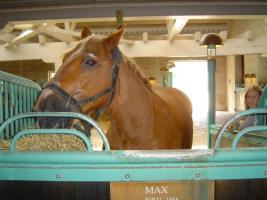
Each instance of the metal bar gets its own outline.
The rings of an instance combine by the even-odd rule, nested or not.
[[[126,182],[135,181],[163,181],[196,180],[196,181],[203,180],[216,180],[249,179],[266,179],[264,172],[266,168],[266,163],[262,164],[261,162],[250,162],[248,163],[241,163],[234,165],[215,165],[218,163],[203,165],[191,165],[185,164],[182,166],[178,166],[169,164],[161,166],[157,165],[151,166],[137,165],[139,164],[131,165],[114,165],[110,166],[96,165],[81,165],[77,167],[57,165],[24,165],[20,166],[16,165],[4,166],[0,165],[1,169],[0,180],[19,180],[42,181],[87,181],[85,182],[91,181],[96,182],[107,181],[111,182],[116,181]]]
[[[8,73],[1,71],[0,72],[0,80],[2,80],[8,82],[16,83],[17,84],[22,85],[29,88],[33,88],[39,91],[41,91],[41,87],[36,83],[35,82],[25,78]]]
[[[3,94],[4,96],[3,92],[4,88],[3,89],[4,85],[3,87],[3,82],[4,81],[0,80],[0,125],[3,123],[4,119],[4,110],[3,106],[4,108],[3,99]],[[1,139],[3,138],[3,134],[0,133],[0,137]]]
[[[235,150],[240,139],[240,138],[246,134],[253,132],[264,132],[265,130],[267,136],[267,126],[255,126],[253,127],[249,127],[242,130],[237,134],[232,142],[232,149]]]
[[[30,102],[31,97],[30,94],[30,88],[27,87],[26,90],[26,112],[30,112],[32,109]],[[27,128],[31,127],[31,118],[27,118],[26,123],[27,121]]]
[[[22,101],[22,113],[26,113],[27,111],[27,98],[26,91],[26,87],[23,86],[22,92],[23,90]],[[27,127],[27,119],[25,118],[23,118],[23,128],[26,129]]]
[[[31,87],[30,92],[30,111],[29,109],[30,113],[33,109],[34,103],[34,91]],[[30,127],[33,127],[35,123],[33,118],[31,118],[30,123]]]
[[[23,113],[23,90],[21,85],[18,86],[19,98],[19,113]],[[19,130],[22,130],[23,128],[23,119],[19,119]]]
[[[209,101],[208,120],[208,148],[211,148],[211,140],[210,125],[216,123],[215,119],[216,119],[215,115],[216,109],[216,93],[215,89],[216,83],[215,75],[216,69],[216,62],[215,58],[210,58],[212,59],[208,59],[208,81]]]
[[[32,93],[39,93],[41,91],[41,87],[36,83],[28,79],[23,78],[15,75],[0,71],[1,91],[0,89],[1,94],[0,103],[1,103],[0,114],[0,122],[2,123],[10,117],[14,115],[19,113],[28,112],[32,110],[33,102],[38,96],[34,94],[34,97],[32,97]],[[1,133],[2,137],[9,138],[14,135],[16,131],[24,129],[28,126],[32,126],[35,120],[32,119],[21,119],[13,123],[8,126],[5,130],[5,134]]]
[[[68,181],[157,181],[166,180],[170,181],[177,180],[210,180],[235,179],[266,178],[267,157],[266,150],[256,149],[258,150],[241,150],[231,151],[222,149],[214,153],[210,150],[180,150],[158,151],[122,151],[100,152],[14,152],[0,153],[0,180],[31,180]]]
[[[222,163],[226,164],[226,162],[234,162],[232,163],[255,161],[267,163],[267,148],[254,148],[250,149],[239,149],[235,150],[227,149],[221,149],[217,151],[211,150],[189,150],[191,149],[183,150],[124,150],[102,151],[89,152],[81,151],[74,152],[70,151],[56,152],[35,152],[29,151],[17,152],[4,152],[0,158],[0,163],[4,162],[9,163],[22,163],[45,164],[104,164],[102,165],[111,164],[149,164],[172,163],[178,163],[182,164],[189,163],[203,163],[204,165],[210,162]]]
[[[37,101],[38,94],[39,96],[40,91],[34,90],[33,98],[34,98],[33,104],[34,106],[36,99]]]
[[[10,119],[9,118],[9,101],[8,86],[8,82],[4,81],[4,120]],[[9,127],[7,127],[5,131],[5,136],[3,137],[7,137],[9,134]]]
[[[267,114],[267,109],[263,108],[257,108],[255,109],[251,109],[243,111],[238,113],[227,121],[222,127],[219,133],[218,134],[217,139],[214,146],[214,150],[215,148],[216,150],[220,148],[221,142],[221,141],[223,134],[228,126],[234,121],[238,119],[243,116],[257,114]]]
[[[4,81],[0,80],[0,124],[2,124],[4,120],[3,111],[3,90],[4,90],[3,86],[3,82]]]
[[[19,110],[19,102],[18,97],[19,99],[18,92],[18,86],[16,83],[14,86],[14,104],[15,106],[14,115],[17,115]],[[15,131],[16,133],[19,129],[19,122],[17,121],[15,121]]]
[[[14,88],[13,83],[9,83],[9,109],[10,117],[14,115],[14,90],[13,90]],[[14,122],[10,124],[10,131],[9,138],[11,138],[14,134]]]
[[[267,137],[261,134],[260,135],[256,134],[249,134],[244,137],[241,137],[239,141],[240,142],[248,144],[249,146],[258,147],[267,147]],[[231,141],[233,141],[236,135],[230,132],[226,131],[224,131],[223,136],[223,138],[226,138],[230,140]],[[215,136],[218,134],[219,129],[217,127],[213,126],[212,125],[211,134]]]

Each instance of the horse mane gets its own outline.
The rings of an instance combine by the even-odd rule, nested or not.
[[[123,56],[125,59],[127,65],[130,69],[131,70],[138,76],[141,78],[146,86],[151,89],[152,87],[151,83],[149,82],[147,78],[144,74],[140,67],[136,62],[134,59],[129,58],[125,56]]]

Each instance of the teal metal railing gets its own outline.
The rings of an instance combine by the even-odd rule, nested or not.
[[[0,124],[7,120],[13,116],[18,114],[32,111],[33,106],[36,99],[38,95],[41,90],[41,88],[38,84],[33,81],[15,75],[0,71]],[[9,124],[6,128],[0,138],[10,138],[17,132],[21,130],[26,129],[34,125],[34,119],[22,119]]]
[[[256,117],[260,115],[264,116],[265,115],[267,114],[267,109],[265,108],[255,108],[257,109],[252,109],[243,111],[238,113],[227,121],[221,128],[219,132],[215,143],[214,148],[217,149],[221,148],[221,143],[223,136],[224,133],[229,125],[242,117],[250,115],[255,115]],[[232,149],[236,149],[236,146],[241,137],[249,133],[254,132],[258,132],[260,131],[267,135],[267,124],[261,123],[263,124],[257,125],[255,121],[255,126],[246,128],[236,134],[232,143]]]
[[[263,108],[267,109],[267,85],[266,85],[263,90],[262,94],[259,100],[257,108]],[[258,114],[257,116],[256,114],[255,124],[258,125],[267,125],[267,114]]]

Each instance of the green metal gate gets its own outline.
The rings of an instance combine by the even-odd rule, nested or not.
[[[23,113],[29,112],[33,109],[34,102],[42,88],[36,83],[30,80],[17,76],[1,71],[0,72],[0,124],[12,117],[18,114]],[[34,122],[32,119],[21,119],[9,124],[4,131],[0,136],[0,138],[11,138],[17,132],[21,130],[29,128],[33,126]]]
[[[110,150],[106,136],[100,127],[91,119],[86,116],[76,113],[31,113],[32,106],[37,96],[40,89],[34,82],[23,80],[15,76],[2,72],[0,73],[1,87],[1,117],[0,138],[12,139],[11,147],[7,150],[0,150],[0,180],[74,181],[95,181],[99,182],[106,181],[121,181],[125,182],[134,181],[166,181],[189,180],[216,180],[239,179],[267,179],[267,148],[256,148],[244,149],[236,148],[237,143],[242,136],[252,131],[267,131],[267,126],[263,125],[245,129],[237,134],[231,149],[220,148],[220,140],[224,131],[225,127],[220,132],[216,143],[215,148],[207,150],[197,150],[137,151],[114,151]],[[80,151],[72,152],[68,151],[60,152],[24,151],[26,152],[17,151],[15,147],[18,139],[26,135],[39,133],[70,134],[76,135],[82,139],[87,147],[87,151]],[[76,130],[66,129],[33,129],[33,118],[40,116],[69,117],[77,118],[93,125],[99,133],[105,145],[105,151],[92,151],[91,142],[84,134]],[[248,114],[267,113],[267,108],[250,110],[238,115],[242,116]]]

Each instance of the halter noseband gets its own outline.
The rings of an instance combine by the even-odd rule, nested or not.
[[[115,91],[116,81],[118,76],[119,70],[119,65],[121,61],[121,54],[118,48],[115,48],[112,52],[113,63],[112,72],[112,79],[111,86],[107,89],[93,96],[87,97],[86,98],[81,100],[77,100],[69,94],[66,91],[56,84],[52,82],[49,83],[45,85],[43,89],[49,88],[50,89],[63,98],[67,103],[73,105],[81,114],[82,112],[81,106],[87,103],[89,103],[96,102],[99,98],[108,94],[108,93],[112,93],[111,94],[108,104],[104,106],[104,108],[110,105],[113,99]]]

